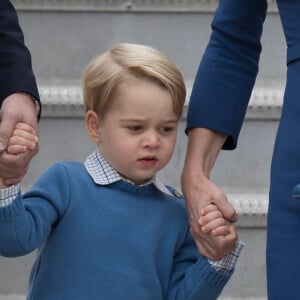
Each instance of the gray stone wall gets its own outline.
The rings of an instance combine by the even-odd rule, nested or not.
[[[84,128],[80,81],[82,69],[92,57],[119,42],[133,42],[151,45],[167,54],[182,70],[189,92],[199,63],[209,37],[212,14],[218,1],[214,0],[133,1],[67,0],[14,0],[25,36],[26,42],[32,53],[33,65],[39,86],[43,105],[43,113],[40,123],[40,151],[34,159],[22,184],[24,191],[54,162],[62,160],[83,160],[94,149],[94,145],[87,139]],[[238,147],[235,151],[223,151],[217,161],[212,177],[226,192],[239,213],[238,232],[246,244],[239,261],[234,275],[221,296],[225,299],[266,299],[265,258],[266,218],[268,200],[269,172],[272,149],[280,115],[285,79],[286,48],[275,1],[269,1],[270,5],[262,39],[263,49],[261,56],[260,71],[247,113],[247,118],[242,129]],[[0,300],[22,300],[26,292],[29,273],[35,253],[18,258],[0,258]],[[178,141],[172,161],[160,175],[166,184],[170,184],[180,189],[180,174],[185,155],[186,137],[184,133],[185,119],[184,115],[179,128]]]

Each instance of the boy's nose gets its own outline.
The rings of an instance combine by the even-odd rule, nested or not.
[[[153,132],[150,133],[149,132],[145,138],[144,142],[146,147],[154,148],[159,146],[159,137],[157,133]]]

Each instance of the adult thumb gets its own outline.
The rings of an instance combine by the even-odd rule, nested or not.
[[[11,137],[15,124],[15,122],[14,118],[11,117],[13,116],[8,117],[10,116],[4,114],[2,117],[2,119],[0,125],[0,152],[4,151],[7,147],[8,142],[10,137]]]
[[[234,208],[226,198],[226,201],[222,201],[222,202],[218,204],[218,207],[221,211],[224,217],[224,218],[233,223],[236,223],[238,219],[236,211]]]

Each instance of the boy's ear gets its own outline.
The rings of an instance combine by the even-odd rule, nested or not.
[[[89,136],[90,140],[96,143],[97,144],[99,144],[101,139],[100,138],[100,119],[96,112],[91,110],[90,110],[86,113],[85,118],[85,124],[88,136]]]

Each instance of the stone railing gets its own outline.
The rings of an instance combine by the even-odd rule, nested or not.
[[[59,0],[61,1],[53,0],[12,0],[12,1],[18,10],[52,10],[75,11],[112,11],[147,12],[192,12],[213,12],[218,4],[219,0]],[[269,0],[269,12],[277,12],[276,0]]]
[[[81,88],[78,86],[42,86],[39,88],[42,101],[43,101],[43,116],[48,117],[61,117],[66,118],[83,117],[84,112]],[[280,87],[260,87],[262,88],[257,88],[253,91],[248,108],[246,119],[279,119],[281,111],[283,95],[284,90]],[[187,100],[189,98],[191,88],[187,88]],[[184,111],[183,118],[186,118],[186,110],[187,102]]]

